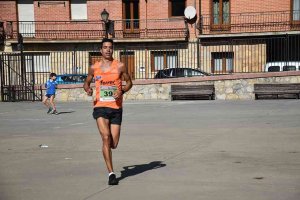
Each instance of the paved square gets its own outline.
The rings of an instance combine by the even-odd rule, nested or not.
[[[55,199],[68,200],[134,200],[138,199],[149,200],[199,199],[212,200],[300,200],[300,100],[264,100],[262,101],[193,101],[125,102],[121,137],[118,149],[113,151],[114,168],[120,180],[119,186],[108,186],[106,168],[102,158],[100,137],[91,114],[92,110],[91,103],[83,102],[58,103],[58,111],[62,113],[58,116],[45,114],[47,110],[40,102],[30,103],[0,103],[0,200],[51,200]],[[49,148],[40,148],[41,143]]]

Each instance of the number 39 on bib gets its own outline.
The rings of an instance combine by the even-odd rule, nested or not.
[[[115,86],[100,86],[100,101],[115,101],[115,98],[113,96],[116,91],[117,91],[117,87]]]

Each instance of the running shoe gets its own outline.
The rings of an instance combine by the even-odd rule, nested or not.
[[[108,185],[118,185],[118,181],[115,174],[111,174],[109,177]]]

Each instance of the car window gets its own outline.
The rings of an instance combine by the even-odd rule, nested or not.
[[[268,72],[279,72],[280,70],[280,66],[271,66],[268,68]]]
[[[86,75],[82,75],[84,76],[80,76],[80,80],[83,81],[85,81],[87,77]]]
[[[81,83],[85,81],[87,76],[88,75],[75,75],[69,74],[71,75],[58,75],[56,81],[60,82],[58,83],[60,84],[64,84],[77,83]]]
[[[71,79],[71,77],[69,76],[62,76],[61,79],[65,82],[72,80]]]
[[[193,74],[192,70],[188,69],[185,69],[184,72],[184,77],[189,77],[193,76]]]
[[[170,70],[166,69],[168,70],[158,70],[157,75],[156,73],[155,78],[166,78],[170,77]]]
[[[283,66],[283,71],[296,71],[296,66]]]
[[[203,76],[203,73],[200,72],[192,69],[188,69],[190,70],[187,70],[188,76]]]
[[[184,69],[176,68],[175,68],[171,71],[174,71],[172,73],[172,77],[184,77]]]
[[[172,72],[169,68],[168,70],[162,70],[163,77],[172,77]]]

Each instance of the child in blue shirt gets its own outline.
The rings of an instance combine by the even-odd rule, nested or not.
[[[54,101],[55,95],[57,84],[56,79],[56,75],[55,73],[51,73],[49,79],[45,84],[46,92],[45,96],[43,100],[43,103],[47,106],[48,110],[47,114],[56,114],[57,116],[58,112],[56,111],[56,107]],[[48,99],[50,100],[50,104],[48,103]]]

